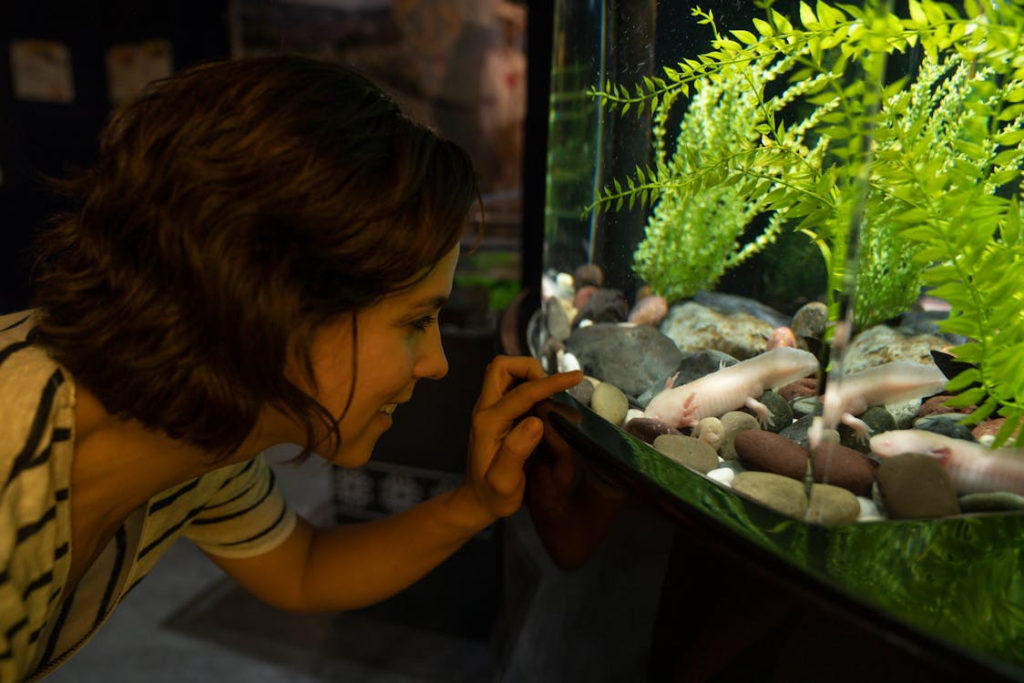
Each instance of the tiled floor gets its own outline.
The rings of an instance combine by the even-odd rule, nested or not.
[[[260,604],[230,584],[222,572],[186,540],[176,543],[147,578],[126,599],[97,636],[63,667],[46,679],[50,683],[190,682],[245,683],[275,682],[316,683],[335,681],[366,683],[422,683],[488,680],[491,663],[489,643],[422,630],[359,613],[327,616],[286,614]],[[317,457],[298,467],[277,462],[274,466],[287,499],[304,515],[324,518],[330,498],[330,471]]]

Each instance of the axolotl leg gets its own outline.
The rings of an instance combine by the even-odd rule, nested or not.
[[[766,405],[751,397],[747,397],[744,401],[744,406],[749,408],[755,412],[762,428],[767,428],[769,421],[770,411]]]
[[[867,443],[871,432],[869,426],[862,420],[849,413],[843,413],[840,419],[841,423],[846,425],[851,428],[854,432],[858,441],[862,443]]]

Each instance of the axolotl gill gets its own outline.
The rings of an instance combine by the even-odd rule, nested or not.
[[[962,495],[970,493],[1009,492],[1024,496],[1024,450],[1015,448],[989,449],[984,445],[923,430],[910,429],[884,432],[872,437],[870,441],[871,450],[875,455],[887,458],[908,453],[928,455],[937,459],[947,471],[958,493]]]
[[[681,386],[664,390],[655,396],[645,410],[645,416],[657,419],[673,427],[694,427],[703,418],[720,416],[730,411],[748,407],[756,413],[762,425],[767,424],[769,409],[757,400],[766,390],[778,388],[819,371],[819,363],[813,353],[790,347],[779,347],[754,357],[724,368]],[[672,380],[668,380],[667,387],[671,386]]]

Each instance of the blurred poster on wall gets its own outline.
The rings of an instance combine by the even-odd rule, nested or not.
[[[525,3],[508,0],[234,0],[232,22],[234,56],[249,56],[289,52],[340,62],[363,72],[387,89],[410,115],[458,142],[473,156],[487,192],[518,196],[521,158],[521,129],[525,114],[525,34],[527,15]]]
[[[11,42],[9,48],[13,94],[16,99],[26,101],[71,104],[75,99],[75,93],[71,53],[67,45],[57,41],[33,39],[20,39]]]
[[[170,76],[174,69],[173,51],[170,41],[157,39],[135,43],[123,43],[112,46],[107,51],[105,61],[109,99],[112,104],[118,105],[136,96],[151,81]]]

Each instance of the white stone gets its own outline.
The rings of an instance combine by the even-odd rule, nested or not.
[[[881,520],[883,518],[877,506],[872,499],[861,496],[857,496],[857,500],[860,506],[860,513],[858,517],[858,521],[866,521]]]
[[[569,352],[560,351],[558,354],[559,366],[559,372],[569,372],[577,370],[581,370],[581,366],[575,355]]]
[[[725,467],[712,470],[706,474],[708,477],[724,485],[732,487],[731,486],[732,481],[735,476],[735,472],[732,469]]]
[[[630,408],[627,412],[623,424],[628,424],[630,420],[641,417],[644,417],[644,412],[634,408]]]

